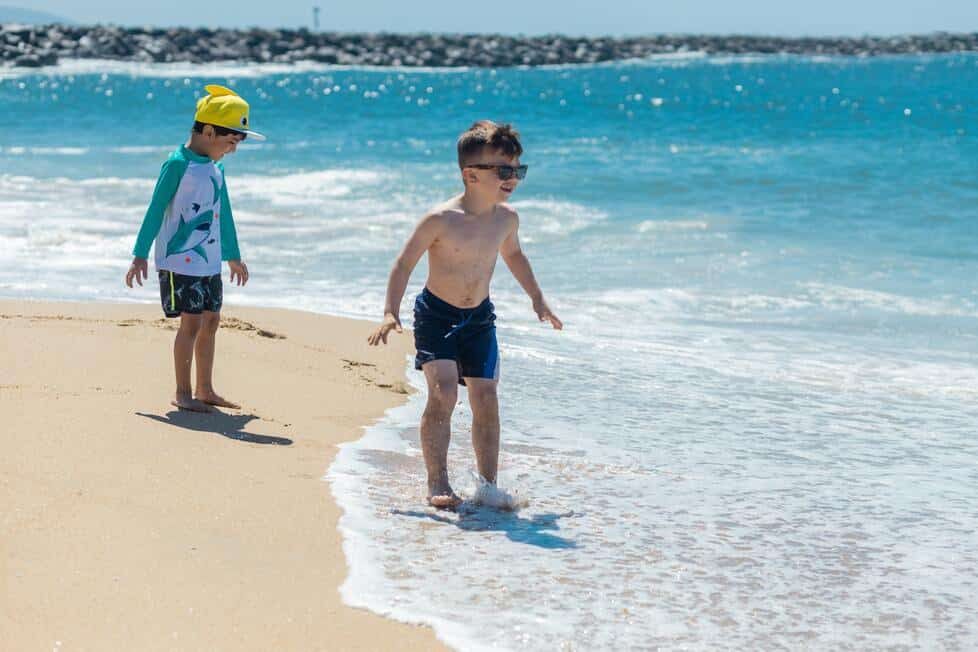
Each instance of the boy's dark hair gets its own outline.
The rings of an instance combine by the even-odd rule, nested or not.
[[[474,123],[464,132],[459,137],[457,143],[458,160],[459,166],[463,168],[471,163],[487,148],[495,150],[508,157],[512,158],[520,156],[523,152],[523,148],[519,140],[519,133],[509,124],[498,124],[489,120],[482,120]]]
[[[216,125],[210,124],[218,136],[224,136],[233,133],[243,133],[236,130]],[[193,132],[200,134],[202,134],[204,126],[211,123],[204,123],[196,120],[193,125]]]

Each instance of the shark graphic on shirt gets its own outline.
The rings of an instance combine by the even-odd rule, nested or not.
[[[211,233],[212,221],[220,199],[220,187],[216,179],[212,177],[210,179],[214,193],[213,204],[213,209],[198,214],[192,219],[187,222],[181,214],[181,223],[167,245],[166,256],[185,253],[191,251],[198,254],[205,262],[209,262],[206,251],[202,245],[209,240]],[[199,203],[193,202],[191,206],[195,213],[198,213],[201,207]]]
[[[181,215],[181,223],[174,235],[167,244],[166,257],[191,251],[202,257],[204,261],[209,262],[205,249],[201,246],[210,238],[214,214],[212,209],[198,215],[189,221],[185,221]]]

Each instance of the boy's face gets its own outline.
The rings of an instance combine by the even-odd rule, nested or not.
[[[230,133],[223,135],[218,135],[211,125],[205,125],[203,133],[207,143],[208,157],[217,162],[227,154],[235,152],[238,144],[245,139],[245,135],[238,133]]]
[[[520,165],[518,157],[510,157],[498,151],[486,149],[478,159],[470,164],[462,171],[466,174],[467,186],[479,188],[480,192],[486,192],[490,194],[498,201],[507,201],[519,184],[519,180],[515,174],[510,173],[507,179],[500,179],[500,167],[507,168],[514,168]]]

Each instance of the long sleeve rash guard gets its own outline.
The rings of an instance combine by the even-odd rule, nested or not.
[[[164,162],[149,206],[138,234],[133,256],[147,258],[155,239],[154,260],[156,268],[186,275],[205,276],[221,273],[221,260],[240,260],[240,255],[230,202],[228,196],[223,165],[181,146]]]

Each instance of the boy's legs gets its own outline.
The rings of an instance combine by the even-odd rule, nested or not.
[[[472,441],[479,473],[486,481],[495,484],[497,478],[500,432],[500,425],[497,392],[498,380],[494,379],[465,377],[464,379],[468,392],[470,406],[473,414],[472,431]]]
[[[239,406],[223,398],[214,391],[213,384],[213,370],[217,332],[220,324],[220,312],[204,310],[201,316],[201,325],[196,340],[195,348],[196,366],[196,388],[193,396],[199,401],[212,405],[237,409]]]
[[[425,363],[423,368],[428,388],[428,396],[426,406],[421,420],[420,437],[427,474],[428,496],[429,503],[437,507],[456,507],[461,501],[450,486],[447,469],[447,456],[450,439],[451,418],[457,399],[458,374],[457,363],[453,360],[438,359]]]
[[[191,384],[191,369],[194,356],[195,343],[201,328],[202,316],[198,314],[182,313],[180,319],[180,325],[175,338],[173,351],[176,381],[176,395],[171,404],[179,408],[195,411],[206,412],[210,411],[209,407],[204,403],[193,398]]]

